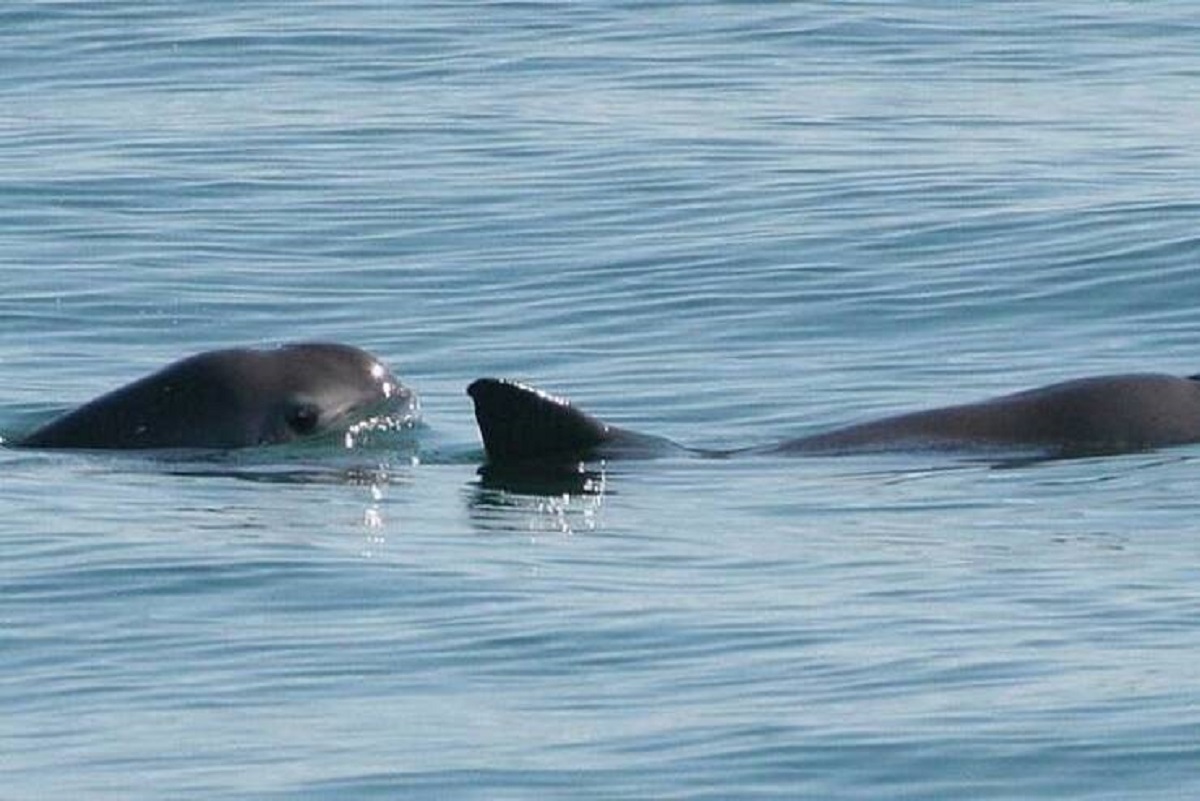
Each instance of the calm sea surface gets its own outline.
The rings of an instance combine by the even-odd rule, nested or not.
[[[413,439],[345,450],[332,443],[207,459],[0,450],[0,795],[5,799],[573,798],[1176,799],[1200,795],[1200,448],[1024,465],[932,454],[654,461],[604,465],[586,491],[493,486],[476,475],[482,456],[464,386],[478,375],[513,376],[563,394],[608,419],[699,446],[760,445],[876,414],[971,399],[1085,374],[1139,370],[1200,373],[1200,19],[1192,2],[494,3],[7,2],[0,10],[0,428],[7,436],[180,356],[215,347],[322,338],[374,351],[422,395],[425,424]]]

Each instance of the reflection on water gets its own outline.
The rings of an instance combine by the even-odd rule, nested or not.
[[[412,468],[408,466],[395,467],[385,464],[369,464],[342,466],[321,464],[237,466],[195,464],[187,466],[173,467],[163,471],[170,475],[185,477],[226,478],[265,484],[334,484],[373,487],[396,484],[404,485],[412,483]]]
[[[527,464],[514,466],[485,465],[478,470],[479,481],[469,487],[468,503],[472,524],[482,532],[536,531],[569,534],[597,530],[600,513],[609,490],[605,466],[592,470],[579,463],[573,467]]]
[[[603,462],[596,468],[591,468],[580,462],[561,463],[550,461],[549,462],[486,463],[477,470],[482,489],[522,495],[558,495],[562,494],[601,495],[606,491],[607,469]]]

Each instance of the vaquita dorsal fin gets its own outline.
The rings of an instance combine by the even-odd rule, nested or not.
[[[494,461],[582,457],[609,439],[609,426],[572,407],[569,402],[516,382],[502,379],[484,378],[473,382],[466,391],[474,403],[476,417],[488,458]]]

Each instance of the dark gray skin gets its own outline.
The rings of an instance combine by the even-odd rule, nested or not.
[[[998,449],[1034,449],[1051,456],[1128,452],[1200,441],[1200,381],[1160,374],[1131,374],[1078,379],[982,401],[893,416],[746,451],[707,451],[685,448],[668,440],[612,426],[572,407],[569,402],[514,382],[482,378],[468,387],[489,461],[495,463],[598,458],[645,457],[678,451],[723,457],[739,453],[811,454],[914,449],[965,450]]]
[[[368,416],[390,413],[415,413],[416,399],[377,358],[357,348],[340,344],[304,343],[259,350],[242,348],[210,351],[180,360],[154,373],[97,398],[53,420],[16,441],[19,447],[86,449],[228,449],[286,442],[344,428]]]

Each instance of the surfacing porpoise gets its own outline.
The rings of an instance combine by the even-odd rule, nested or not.
[[[807,454],[910,449],[968,450],[979,449],[1034,449],[1049,456],[1121,453],[1200,441],[1200,376],[1188,378],[1159,374],[1132,374],[1082,378],[981,401],[897,415],[765,446],[733,451],[717,451],[687,448],[666,439],[613,426],[573,407],[570,402],[513,381],[491,378],[479,379],[468,387],[488,459],[493,463],[598,458],[647,457],[677,451],[713,456],[726,456],[741,453]]]
[[[19,447],[87,449],[229,449],[286,442],[345,428],[368,417],[416,414],[416,395],[401,384],[384,364],[366,351],[347,345],[327,343],[295,343],[267,349],[237,348],[209,351],[177,361],[152,374],[103,395],[43,425],[13,443]]]

